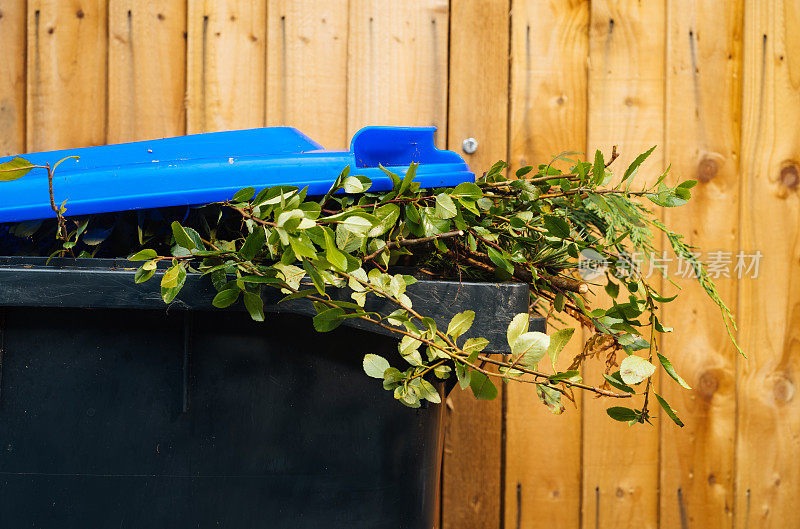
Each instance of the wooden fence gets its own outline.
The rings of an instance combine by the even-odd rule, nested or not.
[[[800,166],[800,4],[791,0],[258,0],[0,0],[0,154],[94,145],[207,131],[285,124],[295,126],[328,147],[345,147],[353,132],[367,124],[436,125],[438,145],[460,151],[463,138],[477,138],[478,152],[466,157],[477,172],[501,158],[516,166],[544,161],[561,150],[620,149],[619,168],[655,143],[661,147],[641,171],[652,174],[670,162],[674,173],[700,180],[692,206],[664,213],[667,222],[705,250],[763,252],[758,279],[718,278],[721,294],[738,314],[740,340],[750,359],[738,358],[727,339],[716,309],[685,279],[682,301],[663,315],[678,330],[663,341],[693,391],[663,381],[661,387],[687,423],[682,431],[663,419],[651,427],[630,428],[605,417],[605,402],[588,397],[561,417],[550,416],[529,388],[508,385],[498,400],[487,404],[458,393],[449,400],[441,515],[442,528],[515,529],[546,528],[800,528],[800,398],[794,399],[800,361]],[[599,377],[599,367],[588,367],[586,377]]]

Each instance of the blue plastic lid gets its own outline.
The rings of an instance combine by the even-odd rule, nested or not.
[[[262,188],[283,185],[308,186],[308,195],[321,195],[327,192],[344,167],[350,165],[350,173],[367,176],[372,182],[371,191],[383,191],[392,189],[391,179],[379,169],[379,164],[402,176],[412,162],[419,163],[416,179],[424,187],[447,187],[474,180],[474,175],[460,156],[454,152],[435,148],[433,140],[435,127],[365,127],[353,136],[350,151],[326,150],[296,129],[287,126],[202,134],[113,145],[26,154],[20,156],[37,165],[52,164],[68,156],[79,156],[78,160],[66,160],[55,171],[53,186],[56,204],[66,200],[67,216],[183,205],[196,205],[230,199],[236,191],[246,187]],[[35,169],[23,177],[12,182],[0,182],[0,222],[13,222],[54,217],[50,204],[46,171]],[[0,158],[2,164],[13,157]]]

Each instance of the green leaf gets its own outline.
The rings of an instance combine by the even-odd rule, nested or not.
[[[264,321],[263,301],[260,295],[250,292],[245,291],[243,294],[243,298],[244,304],[250,315],[254,321]]]
[[[156,251],[151,249],[144,249],[128,257],[128,260],[133,261],[141,261],[153,259],[157,257],[158,255]]]
[[[466,365],[460,362],[455,362],[455,367],[458,383],[462,390],[463,390],[470,386],[471,377],[472,373]]]
[[[499,251],[492,247],[488,247],[488,255],[490,259],[500,270],[505,272],[509,276],[513,275],[514,271],[514,267],[510,260],[504,255]]]
[[[232,201],[237,202],[243,202],[250,201],[254,197],[255,193],[255,189],[252,187],[248,187],[240,190],[235,193],[232,198]]]
[[[449,231],[451,227],[451,221],[447,219],[441,219],[433,213],[433,208],[423,208],[421,215],[422,225],[425,236],[431,236]]]
[[[368,178],[360,175],[354,175],[346,178],[343,183],[344,192],[351,194],[358,194],[367,191],[371,185],[371,183]]]
[[[441,397],[435,387],[431,383],[424,379],[419,378],[419,397],[432,403],[437,404],[441,403]]]
[[[348,263],[345,254],[340,251],[336,246],[327,228],[324,232],[326,251],[326,260],[337,269],[340,271],[346,271],[348,267]]]
[[[445,365],[440,365],[434,368],[434,373],[437,378],[441,379],[445,379],[449,378],[451,371],[452,373],[452,367]]]
[[[239,296],[240,292],[239,288],[228,288],[217,293],[212,302],[213,306],[219,308],[225,308],[231,305],[236,302]]]
[[[605,291],[610,297],[615,298],[619,295],[619,284],[615,283],[609,279],[605,286]]]
[[[297,299],[305,298],[313,295],[317,293],[316,289],[312,289],[303,289],[293,293],[285,296],[278,301],[281,303]]]
[[[451,194],[454,197],[461,199],[472,199],[474,202],[483,197],[483,193],[479,186],[471,182],[463,182],[455,187],[455,188]]]
[[[362,216],[351,215],[341,222],[346,228],[357,235],[364,236],[373,228],[373,222]]]
[[[659,353],[657,355],[665,371],[677,382],[683,387],[690,390],[692,389],[688,384],[676,371],[674,367],[671,363],[668,358]]]
[[[526,313],[518,313],[512,320],[507,329],[507,341],[511,349],[520,335],[528,331],[529,325],[529,315]]]
[[[655,371],[655,366],[645,359],[635,355],[630,355],[623,359],[620,365],[620,375],[624,383],[628,385],[638,384],[652,375]]]
[[[379,237],[391,229],[395,224],[399,218],[400,214],[400,208],[395,204],[391,203],[389,204],[385,204],[377,208],[374,213],[379,220],[379,221],[367,234],[368,237]]]
[[[566,239],[570,237],[570,228],[568,223],[563,218],[547,215],[542,217],[544,225],[550,235],[560,239]]]
[[[414,408],[419,408],[420,406],[419,398],[411,386],[407,388],[403,386],[398,386],[400,387],[395,388],[394,393],[395,398],[399,400],[403,404],[409,407]]]
[[[621,183],[633,176],[634,176],[639,167],[654,150],[657,146],[653,146],[647,151],[637,156],[633,162],[629,166],[626,170],[622,179],[620,182]]]
[[[389,362],[381,356],[374,354],[366,354],[363,359],[363,369],[367,375],[373,378],[384,379],[384,374],[386,370],[390,368]]]
[[[325,287],[324,280],[322,276],[318,270],[315,265],[308,260],[303,260],[303,267],[306,271],[311,279],[318,293],[323,294],[325,293]]]
[[[563,312],[566,300],[566,298],[563,292],[558,292],[555,297],[554,302],[554,309],[558,312]]]
[[[404,373],[393,367],[390,367],[383,372],[383,385],[384,389],[389,390],[394,390],[406,377]]]
[[[352,252],[360,249],[365,238],[348,229],[344,224],[338,224],[335,231],[335,238],[336,246],[345,252]]]
[[[162,277],[161,292],[162,298],[165,303],[171,303],[183,287],[187,275],[185,267],[180,263],[171,267],[165,274],[165,279],[169,273],[170,277],[167,285],[164,281]]]
[[[266,232],[262,226],[255,226],[252,232],[247,237],[239,252],[242,257],[247,260],[252,260],[255,256],[264,246],[266,242]]]
[[[471,371],[469,385],[475,398],[485,400],[492,400],[498,396],[498,390],[487,375],[479,371]]]
[[[449,219],[455,217],[458,212],[457,208],[451,197],[444,193],[439,193],[435,198],[435,215],[442,219]]]
[[[470,356],[483,350],[488,346],[489,342],[486,338],[480,337],[474,337],[466,340],[462,348],[462,350]]]
[[[312,322],[315,329],[319,332],[327,332],[332,330],[339,326],[344,321],[345,311],[338,307],[334,307],[322,311],[315,316],[314,317]]]
[[[293,265],[286,265],[282,263],[278,263],[274,265],[275,269],[279,270],[279,273],[283,278],[287,285],[296,290],[300,287],[300,282],[306,273],[304,269]]]
[[[4,163],[0,164],[0,181],[11,181],[16,180],[24,176],[34,168],[32,163],[20,157],[16,157],[11,160]]]
[[[524,166],[518,169],[515,173],[518,179],[529,173],[533,168],[533,166],[528,165],[530,166]]]
[[[173,236],[176,243],[181,247],[191,250],[197,249],[196,245],[181,225],[177,221],[173,221],[171,225]]]
[[[75,155],[71,156],[68,156],[58,161],[53,164],[52,169],[52,171],[55,171],[57,167],[63,163],[64,162],[71,159],[78,160],[79,160],[79,156],[73,156]]]
[[[552,413],[557,415],[562,414],[565,408],[561,402],[561,393],[555,389],[543,384],[536,384],[537,397],[550,409]]]
[[[548,380],[551,384],[562,380],[568,380],[579,376],[581,371],[575,370],[571,370],[569,371],[557,373],[549,377]]]
[[[676,413],[666,401],[661,396],[654,392],[654,395],[658,401],[661,406],[670,418],[680,427],[684,427],[684,423],[680,420]]]
[[[170,288],[176,286],[178,282],[180,270],[184,270],[182,266],[176,264],[167,269],[167,270],[162,277],[161,286],[165,288]]]
[[[635,410],[625,407],[618,407],[611,407],[606,410],[607,414],[613,419],[622,422],[627,422],[638,421],[639,415]]]
[[[292,235],[288,236],[290,245],[293,251],[298,258],[307,257],[305,258],[314,259],[317,257],[316,250],[311,240],[306,233],[301,232],[297,235]],[[255,229],[261,229],[260,227]]]
[[[339,189],[340,189],[345,179],[348,177],[350,168],[349,165],[345,166],[328,191],[319,202],[319,206],[324,206],[333,194]]]
[[[621,391],[633,394],[635,394],[635,390],[624,383],[620,377],[620,373],[621,372],[617,371],[611,375],[603,374],[604,377],[609,384],[615,388]]]
[[[594,161],[593,170],[593,177],[592,181],[594,185],[601,185],[605,177],[605,167],[603,155],[600,150],[596,150]]]
[[[145,282],[150,279],[154,275],[155,271],[154,269],[146,269],[143,264],[135,273],[134,279],[136,284]]]
[[[514,343],[512,347],[512,357],[517,360],[522,364],[529,367],[535,366],[544,356],[547,352],[550,345],[550,338],[544,333],[534,331],[521,334]]]
[[[401,195],[410,188],[412,182],[416,174],[416,170],[419,164],[417,163],[411,163],[399,187],[398,194]]]
[[[254,275],[246,275],[239,278],[239,280],[247,283],[268,284],[279,284],[284,282],[282,280],[275,277],[270,277]]]
[[[401,356],[406,356],[414,353],[421,346],[422,342],[408,335],[404,335],[400,341],[398,345],[398,350]]]
[[[559,355],[560,353],[569,341],[575,332],[575,328],[564,328],[552,334],[550,338],[550,344],[547,351],[554,369]]]
[[[471,310],[468,310],[457,314],[451,319],[448,326],[447,333],[454,338],[457,338],[465,333],[471,326],[475,317],[475,312]]]

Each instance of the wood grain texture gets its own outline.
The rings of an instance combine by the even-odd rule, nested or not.
[[[741,169],[742,173],[740,247],[747,252],[761,250],[764,254],[757,279],[739,281],[739,316],[741,343],[749,358],[740,362],[737,382],[738,400],[737,477],[735,528],[800,528],[796,496],[800,487],[800,400],[796,390],[800,373],[800,202],[797,197],[800,174],[800,41],[796,30],[800,22],[800,5],[791,1],[757,2],[747,0],[745,10]]]
[[[106,140],[107,95],[106,91],[107,21],[107,6],[104,0],[73,1],[29,0],[27,12],[27,151],[37,151],[104,144]]]
[[[589,2],[585,1],[563,2],[517,2],[512,4],[511,92],[510,121],[512,170],[528,164],[548,163],[553,156],[564,150],[584,150],[586,143],[586,98]],[[505,527],[530,529],[555,527],[568,529],[580,527],[581,497],[581,412],[568,402],[564,415],[553,415],[539,400],[534,386],[510,383],[506,388],[507,397],[506,422]],[[581,347],[580,328],[561,354],[559,368],[565,369]],[[569,325],[577,328],[577,322],[568,321]]]
[[[265,125],[266,75],[266,0],[249,1],[245,0],[188,0],[188,45],[187,128],[190,133],[259,127]]]
[[[461,154],[474,172],[479,175],[488,170],[492,164],[507,157],[508,145],[508,98],[509,0],[452,0],[450,7],[450,55],[448,137],[447,147]],[[463,153],[462,141],[471,136],[479,142],[477,151],[473,154]]]
[[[530,164],[548,163],[551,157],[565,150],[584,151],[586,146],[587,74],[589,0],[573,0],[562,2],[533,2],[520,0],[513,3],[511,57],[512,61],[511,92],[511,145],[510,162],[513,169]]]
[[[25,125],[26,67],[25,63],[26,53],[26,4],[24,0],[0,0],[0,50],[3,50],[3,58],[0,62],[0,156],[22,153],[25,149]]]
[[[184,104],[186,79],[186,0],[181,0],[109,0],[109,28],[108,87],[109,93],[108,142],[112,143],[181,135],[186,131],[186,116]]]
[[[450,58],[448,136],[447,147],[463,155],[474,172],[479,175],[497,161],[507,157],[508,67],[508,0],[453,0],[450,6]],[[502,527],[503,433],[503,406],[505,387],[499,387],[500,395],[493,401],[476,401],[469,390],[462,392],[457,386],[448,399],[442,491],[442,527],[446,529],[465,528],[498,528]],[[461,147],[463,138],[474,137],[480,142],[476,154],[464,154]]]
[[[349,147],[347,133],[347,78],[348,0],[271,0],[268,5],[267,126],[285,125],[296,127],[327,148],[341,149]]]
[[[686,235],[687,242],[704,250],[703,259],[707,259],[709,252],[724,251],[735,255],[738,247],[739,158],[741,94],[741,38],[743,14],[741,2],[726,2],[678,0],[668,4],[666,153],[676,180],[697,179],[691,202],[681,209],[664,209],[667,226]],[[682,289],[676,302],[665,304],[662,312],[665,324],[675,328],[676,332],[663,336],[663,347],[678,371],[694,389],[688,392],[666,376],[662,377],[662,394],[673,406],[686,425],[682,430],[662,413],[660,522],[662,527],[730,528],[733,520],[736,352],[721,322],[720,312],[693,278],[672,276]],[[734,277],[715,279],[724,300],[735,310],[737,281]],[[677,271],[676,262],[670,269]]]
[[[435,126],[440,128],[436,135],[438,146],[444,147],[446,138],[447,100],[448,0],[419,0],[412,2],[400,0],[350,0],[350,33],[348,50],[348,137],[365,125]]]
[[[604,0],[591,3],[587,151],[592,154],[598,148],[609,154],[613,145],[617,145],[622,156],[610,167],[620,175],[634,157],[655,145],[664,145],[664,103],[665,5],[663,1],[635,2]],[[657,527],[658,501],[659,430],[657,420],[655,426],[639,425],[632,427],[609,419],[605,412],[606,407],[621,404],[585,395],[584,401],[583,448],[583,509],[582,526],[587,529],[604,527],[645,529]],[[663,169],[663,149],[650,157],[640,169],[640,175],[659,174]],[[594,361],[586,365],[584,376],[591,383],[602,383],[602,362]],[[642,399],[622,405],[640,407]]]

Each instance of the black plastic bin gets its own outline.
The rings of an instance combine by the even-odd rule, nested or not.
[[[362,372],[362,355],[374,352],[399,363],[396,338],[351,319],[331,333],[317,334],[309,317],[314,311],[303,299],[277,305],[280,293],[265,290],[266,323],[253,323],[247,314],[234,309],[212,312],[213,285],[197,275],[190,275],[178,298],[167,307],[162,302],[158,279],[135,285],[133,263],[124,260],[15,258],[0,258],[0,528],[236,528],[354,528],[429,529],[433,526],[442,451],[442,405],[407,409]],[[59,166],[52,184],[58,202],[66,199],[68,216],[226,201],[242,187],[264,188],[282,184],[305,186],[310,195],[325,193],[345,166],[372,179],[372,191],[390,189],[394,184],[380,166],[402,175],[415,162],[417,179],[423,187],[452,186],[475,179],[459,154],[435,148],[433,128],[368,127],[355,134],[349,151],[327,151],[295,129],[272,128],[216,133],[23,156],[41,166],[76,154]],[[515,314],[528,311],[528,288],[522,284],[462,284],[421,280],[406,290],[416,308],[445,328],[453,315],[471,308],[478,314],[470,334],[489,338],[488,352],[506,353],[506,327]],[[34,171],[0,187],[0,224],[52,217],[46,173]],[[389,314],[396,306],[370,298],[367,309]]]
[[[417,410],[404,407],[361,370],[362,354],[372,352],[397,359],[396,339],[349,325],[324,334],[314,332],[309,315],[312,308],[299,300],[278,307],[266,300],[270,313],[262,324],[235,310],[209,312],[213,287],[202,278],[190,275],[178,301],[165,308],[155,280],[136,286],[130,262],[95,259],[58,259],[0,258],[0,336],[2,340],[2,378],[0,382],[0,527],[75,528],[320,528],[431,528],[438,494],[443,405],[429,405]],[[528,310],[528,288],[522,284],[487,284],[420,281],[408,288],[413,303],[445,325],[455,313],[472,308],[479,314],[471,333],[489,338],[489,350],[504,351],[506,328],[514,314]],[[378,310],[386,311],[374,300],[372,308]]]

